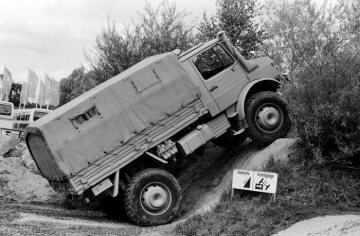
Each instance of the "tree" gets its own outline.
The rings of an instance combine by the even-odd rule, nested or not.
[[[255,18],[259,16],[259,10],[256,6],[257,0],[216,0],[217,10],[216,15],[208,17],[206,13],[203,14],[203,18],[198,28],[199,33],[197,35],[197,39],[201,41],[214,38],[217,32],[221,30],[225,30],[233,45],[248,59],[251,55],[250,51],[256,51],[260,49],[260,46],[265,38],[264,31],[257,22],[255,24]]]
[[[88,53],[87,58],[91,66],[96,84],[99,84],[120,73],[136,63],[147,57],[157,54],[171,51],[177,48],[184,49],[192,46],[193,34],[193,27],[185,25],[185,19],[188,14],[184,11],[178,11],[176,7],[175,3],[170,4],[167,0],[164,0],[160,5],[154,8],[146,1],[143,11],[139,13],[139,23],[124,27],[119,31],[114,22],[108,19],[107,27],[102,30],[101,34],[97,37],[95,47],[92,53]]]
[[[139,53],[138,47],[139,40],[131,30],[129,27],[125,27],[120,33],[117,29],[115,23],[108,19],[108,23],[99,36],[97,36],[94,50],[92,53],[92,58],[88,53],[86,56],[91,66],[91,70],[93,71],[96,84],[99,84],[129,68],[132,65],[141,60]]]
[[[193,39],[193,27],[189,26],[185,24],[185,19],[189,14],[185,11],[178,11],[175,2],[171,3],[166,0],[164,0],[160,5],[154,8],[147,1],[142,13],[141,11],[139,14],[140,18],[140,22],[136,27],[135,33],[139,40],[139,50],[141,53],[141,58],[148,57],[157,54],[171,51],[177,48],[183,50],[188,48],[192,45]]]
[[[79,67],[79,68],[74,69],[70,75],[66,78],[61,80],[60,83],[60,102],[59,104],[60,106],[70,101],[84,93],[95,86],[95,82],[93,78],[93,76],[94,76],[92,71],[88,72],[85,71],[87,70],[83,67]]]
[[[318,9],[317,5],[309,0],[296,0],[293,2],[284,1],[280,3],[276,3],[272,1],[267,3],[268,20],[265,24],[269,40],[264,43],[264,47],[268,54],[276,60],[281,70],[290,72],[291,75],[302,68],[306,65],[311,65],[315,60],[320,59],[325,45],[329,46],[334,41],[336,32],[334,26],[337,23],[336,14],[333,9],[327,9],[326,3]]]
[[[11,102],[15,105],[13,106],[18,106],[20,102],[20,95],[22,87],[22,85],[21,84],[13,83],[10,91],[9,98],[9,102]]]

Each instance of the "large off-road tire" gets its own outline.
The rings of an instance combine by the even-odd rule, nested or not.
[[[175,217],[179,209],[181,198],[181,189],[179,184],[175,177],[168,172],[160,169],[145,169],[134,174],[131,178],[129,183],[126,188],[124,196],[124,207],[129,218],[135,223],[139,225],[146,226],[158,225],[168,223]]]
[[[267,144],[272,142],[279,138],[284,137],[289,131],[291,127],[291,122],[288,114],[287,103],[282,97],[277,94],[273,92],[268,91],[264,91],[253,95],[247,100],[245,108],[246,115],[245,113],[246,120],[249,126],[248,130],[249,134],[253,141],[263,144]]]
[[[248,136],[247,132],[245,131],[242,133],[237,135],[233,135],[231,132],[227,131],[227,132],[223,134],[219,137],[215,139],[212,140],[213,143],[218,146],[225,148],[234,148],[238,146],[243,143]]]

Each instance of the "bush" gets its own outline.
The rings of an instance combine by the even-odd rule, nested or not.
[[[292,83],[284,87],[284,95],[288,99],[291,116],[306,150],[307,156],[317,164],[337,163],[346,161],[351,157],[358,156],[360,148],[360,98],[360,59],[358,53],[360,52],[359,35],[360,24],[358,20],[360,5],[360,1],[340,1],[337,5],[329,6],[325,4],[318,6],[310,0],[296,0],[292,3],[284,1],[280,4],[271,5],[273,15],[267,24],[271,40],[267,47],[273,49],[267,52],[274,58],[283,58],[279,62],[279,68],[288,71],[292,78]]]
[[[360,150],[360,59],[356,53],[348,51],[340,52],[333,52],[332,58],[324,63],[313,63],[297,73],[295,82],[285,87],[284,93],[288,100],[293,121],[296,125],[300,137],[307,151],[314,159],[317,164],[332,163],[339,163],[358,155]]]

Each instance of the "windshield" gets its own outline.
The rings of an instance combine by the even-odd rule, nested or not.
[[[0,104],[0,115],[4,115],[11,116],[12,112],[12,106],[7,104]]]

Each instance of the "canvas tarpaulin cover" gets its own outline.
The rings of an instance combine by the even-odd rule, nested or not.
[[[50,160],[40,160],[41,158],[34,157],[40,168],[42,165],[38,162],[48,162],[43,164],[44,168],[54,170],[46,170],[48,177],[57,179],[76,173],[103,156],[103,152],[109,152],[121,143],[125,143],[137,134],[177,111],[200,97],[200,92],[173,53],[165,53],[145,59],[127,70],[105,82],[70,102],[57,109],[52,113],[33,123],[30,127],[36,127],[40,130],[48,144],[53,156]]]

